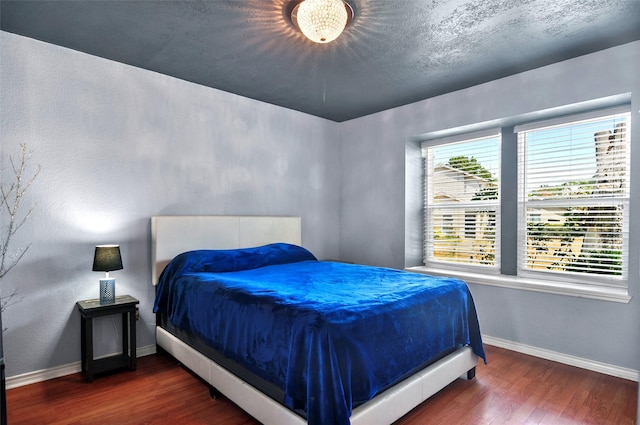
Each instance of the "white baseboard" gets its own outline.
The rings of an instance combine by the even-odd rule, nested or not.
[[[483,335],[482,337],[485,344],[494,346],[529,355],[589,370],[638,382],[640,375],[639,371],[633,369],[625,368],[544,349],[539,348],[487,335]],[[6,388],[9,389],[60,377],[75,373],[81,372],[81,366],[80,362],[75,362],[70,364],[10,377],[6,378]],[[156,344],[143,347],[138,347],[136,351],[137,357],[141,357],[156,353]]]
[[[35,383],[68,375],[81,372],[81,362],[80,361],[72,363],[42,370],[27,373],[6,378],[6,388],[7,390]],[[156,353],[156,344],[136,348],[136,357],[141,357]]]
[[[486,335],[482,335],[483,342],[486,344],[537,357],[601,373],[637,382],[639,381],[639,371],[637,370],[612,365],[554,351],[535,347]]]

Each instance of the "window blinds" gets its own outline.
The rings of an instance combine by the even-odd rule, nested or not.
[[[524,271],[607,275],[620,279],[626,277],[626,260],[623,255],[626,251],[628,236],[628,216],[629,194],[628,180],[629,160],[629,115],[627,107],[627,112],[607,111],[587,116],[577,116],[516,127],[519,147],[519,270]]]
[[[454,263],[462,265],[494,267],[498,266],[500,220],[499,216],[500,140],[499,133],[493,131],[491,136],[473,138],[469,134],[465,140],[440,144],[423,144],[423,154],[425,161],[425,244],[424,248],[425,264],[441,262]]]

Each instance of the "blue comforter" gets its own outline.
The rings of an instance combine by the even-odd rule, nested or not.
[[[175,326],[193,332],[229,357],[283,389],[287,407],[304,409],[309,424],[348,424],[353,406],[365,401],[413,372],[426,362],[453,348],[468,344],[478,356],[485,358],[474,303],[465,283],[454,278],[434,277],[385,268],[319,261],[304,248],[286,244],[271,244],[263,247],[224,251],[193,251],[179,255],[164,270],[158,284],[154,312],[165,312]]]

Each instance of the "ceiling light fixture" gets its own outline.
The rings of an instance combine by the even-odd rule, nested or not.
[[[336,39],[343,31],[353,18],[353,10],[349,4],[342,0],[298,0],[291,3],[291,20],[307,38],[316,43],[328,43]]]

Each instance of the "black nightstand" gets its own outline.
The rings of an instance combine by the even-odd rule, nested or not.
[[[92,382],[95,374],[122,368],[136,369],[136,313],[138,300],[128,295],[117,296],[113,304],[100,304],[99,299],[94,299],[76,302],[81,315],[81,355],[82,371],[86,373],[89,382]],[[122,353],[98,359],[93,358],[93,318],[112,314],[122,314]]]

